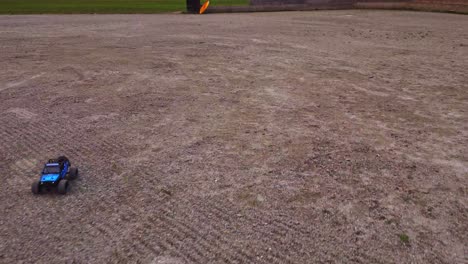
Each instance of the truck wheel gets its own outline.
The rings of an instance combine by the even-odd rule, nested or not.
[[[41,192],[41,190],[40,181],[35,181],[34,183],[33,181],[32,187],[31,189],[33,194],[40,194]]]
[[[68,162],[70,167],[71,165],[71,164],[69,160],[66,156],[59,156],[57,159],[58,163],[62,163],[63,161],[63,163]]]
[[[69,185],[68,180],[64,179],[62,181],[61,179],[58,185],[58,193],[61,194],[66,194],[69,188]]]
[[[75,180],[78,176],[78,168],[70,168],[68,174],[66,175],[66,179],[69,180]]]

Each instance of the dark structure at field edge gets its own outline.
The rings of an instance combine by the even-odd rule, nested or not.
[[[200,7],[201,7],[200,0],[186,0],[187,12],[192,14],[199,13]]]
[[[295,11],[318,10],[343,9],[400,9],[413,10],[436,11],[440,11],[460,13],[468,13],[468,0],[250,0],[250,6],[220,6],[210,7],[206,13],[227,12],[256,12],[279,11]],[[187,0],[187,11],[190,13],[198,13],[200,2],[199,0]]]

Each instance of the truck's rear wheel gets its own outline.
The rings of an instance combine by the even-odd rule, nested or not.
[[[66,179],[71,180],[75,180],[78,176],[78,168],[70,168],[68,174],[66,175]]]
[[[57,160],[59,163],[63,163],[68,162],[69,164],[69,166],[71,166],[71,162],[69,160],[66,156],[59,156],[57,159]]]
[[[34,183],[33,181],[32,187],[31,189],[33,194],[40,194],[41,192],[41,190],[40,181],[35,181]]]
[[[69,189],[69,185],[68,180],[64,179],[62,181],[61,179],[58,185],[58,189],[57,189],[59,194],[65,194],[67,193]]]

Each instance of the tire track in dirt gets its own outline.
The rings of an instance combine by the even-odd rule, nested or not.
[[[233,219],[236,219],[236,214],[229,213],[229,210],[220,210],[217,206],[212,203],[210,203],[200,206],[200,211],[206,210],[200,215],[212,215],[215,217],[205,217],[206,221],[210,221],[213,223],[217,223],[216,225],[212,225],[211,228],[217,230],[217,233],[222,233],[226,226],[232,226]],[[257,254],[253,253],[254,246],[249,249],[251,250],[246,252],[244,248],[238,247],[237,250],[247,259],[240,259],[241,263],[244,263],[246,260],[250,262],[257,262],[260,260],[256,256]],[[281,256],[272,256],[268,263],[285,263]],[[242,225],[252,225],[254,222],[247,218],[248,219],[242,219]],[[231,245],[231,242],[227,240],[222,236],[218,238],[227,245]],[[262,234],[262,242],[264,242],[271,237],[267,234]],[[206,211],[207,210],[203,208],[210,208],[210,210]],[[231,207],[225,206],[228,208],[235,210]],[[239,219],[236,220],[239,221]]]
[[[60,148],[56,146],[59,144],[54,142],[52,137],[48,137],[49,134],[51,134],[48,127],[41,125],[37,125],[37,123],[26,123],[20,128],[17,127],[13,129],[15,135],[21,135],[21,137],[13,139],[14,141],[24,143],[25,149],[21,149],[22,157],[24,154],[34,155],[35,159],[37,157],[42,153],[43,156],[45,154],[50,155],[55,152],[54,149]],[[34,133],[33,130],[40,131],[42,133]]]
[[[170,218],[161,218],[160,221],[167,230],[171,230],[170,235],[181,233],[175,236],[181,240],[189,237],[189,242],[185,243],[187,247],[198,252],[199,260],[195,259],[189,259],[195,263],[205,263],[209,261],[206,257],[208,253],[216,256],[224,262],[229,263],[252,263],[255,259],[255,255],[246,251],[241,247],[235,245],[223,236],[225,232],[226,227],[230,222],[225,220],[218,221],[223,217],[212,219],[208,217],[204,217],[201,215],[210,215],[212,211],[208,211],[199,209],[200,205],[193,206],[188,200],[176,200],[180,204],[190,204],[189,208],[191,212],[196,211],[202,214],[196,216],[204,223],[210,223],[210,221],[215,224],[200,226],[196,229],[190,224]],[[191,219],[186,209],[181,210],[177,210],[173,213],[184,219]],[[175,207],[169,204],[164,208],[162,208],[162,214],[165,215],[172,213],[171,208]],[[277,256],[274,262],[270,261],[268,263],[286,263]],[[223,251],[223,247],[231,249],[230,251]],[[181,254],[177,252],[171,252],[177,255]],[[208,231],[202,234],[202,230]]]
[[[57,152],[62,151],[73,155],[84,160],[90,160],[86,158],[97,152],[108,154],[113,153],[124,148],[121,143],[111,142],[107,139],[95,139],[85,138],[76,136],[76,128],[81,126],[77,123],[70,124],[68,129],[57,123],[48,123],[47,126],[39,122],[29,123],[24,123],[21,128],[17,126],[8,126],[8,124],[17,122],[9,119],[1,121],[6,125],[7,131],[2,131],[11,143],[4,145],[20,144],[24,147],[19,152],[25,152],[32,149],[31,153],[44,153],[44,149],[48,152]],[[15,135],[20,135],[24,137],[15,137]],[[40,131],[38,133],[33,131]]]
[[[251,262],[254,257],[250,253],[245,251],[244,248],[232,245],[232,242],[228,240],[225,236],[221,235],[227,227],[225,226],[230,226],[233,218],[226,218],[225,219],[226,215],[219,215],[211,209],[214,208],[205,203],[203,204],[200,202],[192,205],[193,211],[199,212],[197,216],[201,219],[201,222],[208,222],[212,221],[210,226],[206,228],[216,241],[224,245],[234,248],[237,253],[227,255],[232,259],[245,263],[245,261]]]
[[[153,239],[153,237],[145,236],[134,236],[132,240],[142,244],[149,248],[156,249],[152,251],[158,256],[166,251],[190,263],[206,263],[206,254],[214,254],[213,249],[215,245],[206,242],[205,239],[198,239],[203,237],[194,229],[170,217],[170,215],[174,214],[172,205],[165,203],[157,207],[158,211],[157,214],[142,219],[137,217],[138,221],[142,223],[134,233],[136,234],[141,233],[145,234],[149,233],[164,234],[164,239]],[[135,210],[132,208],[127,208],[135,215],[145,215],[144,209],[139,210]],[[185,250],[181,251],[178,249],[177,245],[181,245]],[[172,196],[168,194],[165,194],[166,200]],[[152,182],[157,182],[159,186],[159,180],[152,180]],[[149,175],[155,179],[156,179],[153,175]],[[156,208],[150,208],[153,210]]]
[[[124,148],[120,143],[112,142],[106,139],[95,138],[91,140],[87,137],[84,139],[76,136],[76,128],[81,126],[75,122],[64,127],[58,123],[48,122],[41,120],[34,122],[27,121],[18,123],[19,120],[10,113],[0,119],[2,125],[0,128],[2,154],[7,155],[9,160],[14,162],[7,162],[3,165],[19,175],[14,181],[10,180],[13,185],[21,185],[28,184],[36,173],[32,170],[38,166],[37,162],[45,162],[44,157],[50,158],[55,155],[65,155],[78,164],[96,165],[100,162],[104,161],[106,157],[114,153],[118,153]],[[96,152],[100,154],[95,157]]]
[[[86,157],[91,157],[93,152],[98,152],[103,149],[100,147],[93,141],[86,140],[81,137],[77,138],[70,129],[66,129],[58,124],[54,124],[53,126],[48,126],[41,125],[41,129],[46,132],[46,134],[52,141],[51,145],[55,148],[62,150],[55,153],[60,152],[68,154],[69,157],[73,157],[83,161],[91,161]],[[54,141],[53,139],[57,137],[58,135],[62,141]],[[70,127],[74,128],[78,127],[78,125],[74,124]]]
[[[150,248],[159,248],[157,256],[167,251],[172,255],[176,256],[190,263],[207,263],[209,260],[209,256],[217,255],[220,252],[217,245],[219,241],[214,237],[211,235],[202,235],[196,230],[176,220],[163,216],[168,213],[163,211],[168,209],[162,209],[161,216],[155,217],[149,217],[141,227],[142,228],[140,232],[148,233],[148,230],[154,230],[152,233],[164,234],[163,239],[155,239],[152,237],[138,237],[136,241]],[[219,256],[223,261],[229,263],[229,259],[223,256]],[[216,239],[211,239],[212,243],[209,242],[211,237]]]
[[[255,231],[258,234],[263,245],[263,252],[267,255],[272,257],[273,259],[268,260],[269,263],[293,263],[293,262],[288,254],[283,254],[288,252],[288,246],[283,244],[280,240],[283,236],[289,233],[294,237],[307,237],[307,233],[302,230],[277,220],[274,216],[270,216],[263,214],[255,218],[251,217],[247,214],[242,214],[244,219],[243,224],[247,225],[255,223],[263,223],[267,226],[269,226],[268,230],[271,230],[274,235],[258,227]],[[215,212],[215,219],[221,219],[226,223],[232,222],[231,218],[234,218],[237,213],[232,209],[236,206],[229,203],[222,208],[211,202],[207,205],[211,209],[210,212]],[[282,255],[278,254],[276,250],[272,250],[273,254],[267,249],[272,248],[281,249]],[[230,210],[224,209],[223,208],[230,208]],[[238,213],[242,213],[239,210]]]
[[[6,154],[11,152],[12,148],[11,144],[9,144],[10,140],[10,133],[9,133],[5,130],[8,130],[5,123],[0,126],[0,146],[2,150],[2,154]]]
[[[250,255],[244,249],[235,245],[230,241],[223,236],[223,229],[225,229],[225,225],[223,225],[215,219],[216,224],[212,224],[203,226],[198,226],[199,230],[205,230],[207,234],[205,237],[206,240],[213,241],[212,244],[216,245],[216,249],[215,253],[220,253],[222,258],[225,263],[230,263],[234,262],[241,263],[252,263],[254,257]],[[209,223],[208,220],[214,220],[199,215],[198,218],[205,219],[203,222]],[[219,252],[225,247],[231,248],[230,252],[225,251]],[[181,212],[180,214],[187,217],[189,216],[183,214],[187,212]],[[200,234],[198,230],[193,232]],[[202,211],[196,209],[193,211]]]
[[[8,127],[10,144],[12,145],[21,146],[15,148],[14,154],[23,156],[27,154],[39,156],[41,154],[46,153],[57,152],[56,149],[64,149],[60,142],[55,141],[52,139],[56,138],[56,132],[50,130],[50,128],[40,124],[41,123],[25,123],[20,127],[16,126],[12,126]],[[66,136],[66,134],[61,134],[62,137]],[[32,131],[40,131],[35,133]],[[8,122],[3,122],[8,124]]]
[[[162,205],[157,208],[161,209],[157,216],[144,216],[148,213],[142,209],[136,210],[127,204],[120,210],[131,217],[133,222],[138,223],[137,227],[128,229],[130,235],[123,241],[131,241],[131,248],[135,250],[140,256],[147,256],[149,254],[155,257],[159,256],[167,252],[189,263],[204,263],[203,255],[203,250],[196,247],[189,250],[179,250],[178,244],[186,238],[192,236],[180,227],[174,226],[170,218],[165,216],[171,213]],[[122,230],[122,227],[110,225],[100,225],[97,229],[105,236],[110,238],[118,236],[123,236],[123,232],[116,232],[113,230]],[[154,237],[147,234],[165,234],[164,238],[154,239]],[[158,204],[162,204],[165,198],[159,197]],[[210,250],[209,245],[204,250]]]
[[[129,223],[121,225],[112,221],[102,222],[97,223],[95,229],[103,236],[112,241],[115,245],[113,250],[118,252],[127,249],[127,254],[147,257],[150,256],[157,257],[172,247],[173,242],[167,242],[163,240],[158,240],[155,242],[147,238],[150,231],[151,222],[149,218],[144,218],[147,212],[145,207],[134,208],[133,204],[138,203],[138,199],[143,197],[141,188],[143,184],[147,186],[159,186],[160,184],[156,177],[147,173],[143,172],[142,178],[137,175],[131,179],[131,183],[125,183],[122,188],[128,193],[136,194],[132,196],[124,196],[125,200],[118,203],[118,208],[119,216],[131,219]],[[157,205],[149,209],[156,210],[164,204],[169,196],[163,192],[156,192],[151,194],[152,203]],[[104,207],[115,208],[115,200],[104,199],[99,201]],[[118,192],[124,191],[124,190],[115,190]]]
[[[192,222],[189,223],[168,217],[160,217],[159,222],[174,233],[181,233],[180,238],[189,238],[185,245],[197,252],[200,258],[200,263],[204,263],[208,262],[207,255],[211,255],[216,256],[227,263],[237,262],[242,263],[247,263],[252,261],[252,256],[246,254],[242,248],[235,248],[234,253],[222,254],[221,247],[233,248],[232,242],[227,240],[222,236],[223,230],[222,226],[203,225],[194,227]],[[203,212],[198,209],[204,205],[200,203],[194,203],[197,199],[188,199],[193,197],[174,197],[169,202],[162,207],[160,215],[167,216],[172,214],[182,219],[190,219],[195,214],[200,219],[200,214],[195,212]],[[159,185],[162,181],[149,172],[145,172],[145,178],[157,181]],[[177,205],[187,205],[181,208]],[[205,223],[210,223],[207,218]],[[168,197],[172,197],[171,193]]]
[[[219,249],[220,242],[227,247],[231,243],[222,237],[221,225],[214,229],[210,226],[209,231],[204,235],[187,223],[181,222],[168,216],[174,213],[188,217],[186,211],[180,211],[172,212],[173,206],[172,204],[161,202],[170,197],[169,195],[163,195],[164,198],[159,197],[158,205],[159,211],[156,216],[152,216],[144,217],[148,214],[143,207],[136,209],[128,205],[119,208],[120,211],[131,216],[133,222],[140,223],[135,229],[131,228],[130,234],[124,241],[131,241],[131,248],[137,253],[144,256],[150,254],[156,257],[161,255],[167,252],[189,263],[205,263],[210,260],[206,258],[208,254],[214,256],[222,254],[218,257],[227,263],[232,263],[234,259],[239,263],[251,262],[254,257],[244,254],[231,253],[225,257]],[[112,226],[110,222],[105,225],[101,225],[97,227],[101,234],[110,238],[123,235],[123,232],[116,232],[112,230],[122,230],[122,227]],[[161,234],[157,239],[146,234]],[[188,204],[188,201],[179,201],[178,199],[177,203],[181,203]]]
[[[188,250],[177,250],[178,246],[174,246],[179,242],[180,243],[188,238],[195,241],[193,234],[190,232],[188,232],[183,228],[177,225],[177,222],[165,216],[167,213],[167,211],[161,214],[161,216],[155,218],[150,217],[150,222],[157,222],[161,226],[163,230],[170,231],[166,234],[173,239],[166,240],[167,244],[171,245],[170,252],[177,255],[190,262],[188,263],[204,263],[203,255],[204,257],[203,250],[196,245],[188,248]],[[209,249],[205,247],[205,250]],[[165,208],[161,210],[166,210]]]
[[[125,248],[126,246],[132,251],[129,253],[136,253],[140,256],[153,256],[155,257],[160,255],[173,246],[174,242],[167,242],[163,240],[158,240],[154,242],[150,239],[145,238],[150,232],[150,218],[144,219],[141,218],[145,215],[143,211],[133,209],[130,205],[124,204],[120,208],[119,206],[120,215],[126,215],[131,219],[132,223],[137,223],[137,226],[127,225],[124,227],[116,225],[114,222],[99,222],[95,229],[101,234],[112,241],[116,241],[116,245],[120,248]],[[161,199],[165,199],[163,198],[157,196]],[[162,200],[157,202],[161,203]],[[117,240],[114,238],[120,238]]]
[[[259,261],[253,252],[247,251],[225,238],[223,234],[228,226],[232,226],[233,216],[232,209],[236,207],[230,203],[225,210],[212,203],[206,201],[194,202],[200,199],[173,197],[173,200],[159,208],[158,214],[163,216],[144,218],[140,216],[147,214],[143,208],[135,209],[127,206],[123,211],[129,211],[135,216],[134,221],[143,223],[131,233],[139,234],[143,233],[166,234],[167,236],[162,239],[154,239],[150,236],[132,236],[131,240],[136,244],[141,244],[156,256],[162,252],[167,251],[173,255],[192,263],[205,263],[209,261],[209,255],[217,256],[218,260],[228,263],[245,263]],[[287,254],[271,253],[267,248],[281,248],[280,236],[265,232],[260,232],[261,242],[264,246],[262,252],[268,256],[267,263],[288,263],[292,262]],[[147,185],[160,186],[163,181],[154,176],[154,171],[150,172],[142,171],[143,177],[136,176],[136,180],[144,178]],[[173,214],[183,219],[189,219],[194,216],[209,225],[200,225],[195,227],[192,222],[181,221],[167,216]],[[280,235],[289,232],[292,227],[276,220],[273,230],[279,230]],[[194,251],[191,253],[177,251],[177,245],[181,245],[186,251]],[[243,222],[249,224],[255,223],[256,219],[250,218]],[[228,251],[222,251],[222,247],[232,249]],[[263,222],[272,221],[264,219]],[[169,199],[172,194],[167,195]],[[177,205],[187,205],[182,207]]]
[[[94,223],[93,228],[97,230],[99,234],[105,237],[107,241],[111,241],[115,245],[114,247],[122,248],[121,244],[126,241],[124,231],[132,228],[129,225],[130,223],[124,226],[117,225],[110,221],[104,222],[100,222]],[[131,248],[136,254],[144,256],[148,251],[151,251],[151,249],[142,244],[134,243]]]
[[[204,238],[211,241],[216,241],[214,245],[216,249],[215,253],[220,253],[219,249],[223,247],[223,246],[232,250],[223,252],[222,259],[228,263],[236,262],[241,263],[246,263],[254,261],[258,261],[253,253],[249,251],[245,251],[245,247],[234,245],[233,242],[226,239],[223,234],[226,230],[226,226],[233,226],[233,222],[236,217],[231,213],[227,213],[231,210],[236,208],[233,204],[229,204],[224,210],[205,200],[202,202],[196,202],[201,199],[195,197],[191,197],[195,199],[181,198],[174,201],[178,204],[186,204],[188,208],[181,208],[176,205],[173,206],[175,213],[183,219],[189,219],[194,216],[199,219],[203,219],[203,223],[210,223],[210,225],[199,225],[192,235],[190,232],[188,236],[199,236],[203,230],[207,230]],[[289,257],[275,253],[269,252],[269,250],[265,249],[265,255],[269,255],[268,263],[290,263]],[[273,239],[271,239],[271,234],[263,233],[261,237],[261,242],[266,245],[270,244],[275,247],[279,247],[280,243]],[[194,223],[185,223],[185,221],[179,221],[178,223],[188,228],[192,227]],[[250,224],[251,223],[255,223],[255,219],[250,219]],[[275,242],[266,243],[270,240]],[[208,244],[208,248],[213,247]],[[248,226],[249,222],[245,222]]]
[[[16,126],[8,126],[8,124],[3,124],[2,128],[7,130],[2,131],[2,141],[5,148],[8,152],[10,156],[14,157],[18,157],[18,153],[19,154],[29,153],[38,151],[37,144],[30,144],[29,137],[22,137],[25,133],[20,129]],[[22,141],[21,138],[25,138]],[[31,151],[31,149],[34,150],[35,151]]]
[[[35,166],[36,155],[32,155],[40,150],[28,140],[19,141],[17,135],[21,135],[21,131],[15,126],[4,125],[0,131],[0,133],[2,140],[2,151],[8,156],[8,160],[13,160],[13,162],[9,163],[5,160],[5,170],[9,170],[13,175],[13,177],[8,178],[7,181],[10,185],[20,185],[24,184],[31,179],[34,174],[33,170]],[[24,138],[30,138],[29,134]]]
[[[189,238],[188,247],[195,251],[200,258],[196,263],[205,263],[208,261],[207,257],[217,255],[219,252],[219,240],[209,232],[202,234],[198,228],[198,230],[181,221],[174,219],[166,218],[160,219],[164,226],[173,233],[180,233],[179,237],[184,238]],[[229,262],[229,260],[226,256],[222,255],[218,257],[220,257],[224,262]],[[185,215],[181,218],[187,219],[188,215]],[[170,208],[165,208],[166,212]]]

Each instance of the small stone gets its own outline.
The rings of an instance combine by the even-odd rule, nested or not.
[[[265,199],[262,195],[258,194],[257,197],[257,201],[262,202],[266,201],[265,200]]]

